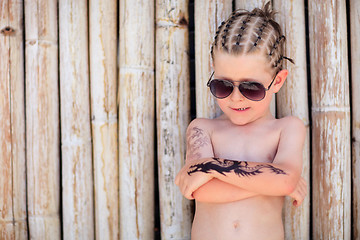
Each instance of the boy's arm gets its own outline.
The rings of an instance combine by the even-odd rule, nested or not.
[[[227,183],[214,178],[202,186],[201,186],[192,194],[193,198],[200,202],[219,203],[224,203],[238,201],[260,195],[257,193],[248,191]]]
[[[292,193],[288,195],[289,197],[293,198],[293,205],[297,207],[301,205],[307,194],[307,185],[305,179],[302,177],[300,177],[300,178],[295,189]]]
[[[238,201],[246,198],[258,195],[257,193],[252,192],[242,189],[208,176],[210,178],[203,178],[203,183],[199,188],[190,195],[189,199],[195,199],[202,202],[210,202],[214,203]],[[214,157],[211,141],[209,134],[207,124],[208,120],[202,119],[194,119],[189,125],[186,132],[187,138],[186,164],[194,164],[200,159],[206,158],[210,158]],[[183,189],[183,185],[178,184],[180,189]],[[185,171],[184,167],[180,172]]]
[[[291,117],[287,120],[281,134],[278,150],[273,163],[266,163],[237,161],[214,158],[209,158],[199,159],[186,165],[179,174],[176,181],[183,186],[181,189],[184,196],[190,198],[194,191],[203,185],[203,178],[211,179],[215,178],[243,189],[256,192],[264,195],[281,196],[290,195],[296,187],[301,174],[302,164],[302,150],[306,132],[304,125],[299,119]]]

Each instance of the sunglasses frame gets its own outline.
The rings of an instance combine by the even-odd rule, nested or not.
[[[240,85],[235,87],[234,82],[238,82],[237,81],[233,81],[222,79],[212,79],[213,75],[214,75],[214,71],[213,71],[207,83],[207,87],[210,87],[210,83],[214,80],[219,80],[229,82],[233,87],[233,88],[230,94],[225,97],[220,98],[216,96],[210,91],[213,95],[215,98],[222,99],[226,98],[232,94],[235,88],[236,87],[237,87],[242,95],[246,98],[252,101],[260,101],[264,99],[266,95],[266,93],[271,87],[277,75],[277,72],[268,87],[266,89],[265,87],[262,83],[253,81],[244,81],[248,83],[255,83],[259,84],[264,88],[265,92],[264,97],[258,100],[254,100],[249,98],[243,94],[240,90]],[[239,84],[245,83],[243,82]]]

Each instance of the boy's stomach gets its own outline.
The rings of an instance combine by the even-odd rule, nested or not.
[[[208,203],[196,202],[196,210],[192,228],[191,240],[237,240],[244,239],[248,240],[255,239],[268,239],[266,240],[275,239],[284,239],[284,233],[282,219],[282,208],[285,197],[257,196],[254,197],[235,202],[227,203]]]

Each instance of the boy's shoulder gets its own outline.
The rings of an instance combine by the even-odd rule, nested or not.
[[[305,126],[302,120],[299,118],[295,116],[287,116],[279,119],[277,119],[277,123],[282,126],[286,128],[294,128],[292,127],[299,128],[305,128]]]
[[[306,133],[306,126],[305,126],[303,121],[297,117],[293,116],[287,116],[279,119],[277,119],[277,123],[280,128],[281,128],[282,132],[289,132],[299,134],[299,133],[304,134]]]
[[[222,119],[223,118],[208,119],[210,118],[194,118],[190,123],[188,127],[188,129],[197,128],[199,128],[205,131],[211,132],[216,127],[223,122]]]
[[[196,118],[192,120],[188,126],[188,131],[189,129],[198,128],[204,130],[208,130],[212,128],[213,124],[213,120],[212,119],[202,118]]]
[[[214,131],[219,128],[219,123],[222,122],[218,120],[218,118],[213,119],[205,118],[197,118],[193,120],[192,120],[188,126],[187,131],[187,135],[192,135],[194,132],[199,133],[205,134],[207,137],[211,138],[212,134],[213,136]]]

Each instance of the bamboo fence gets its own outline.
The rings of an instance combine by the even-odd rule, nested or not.
[[[119,200],[118,191],[119,187],[118,149],[117,98],[116,99],[117,87],[117,51],[113,51],[117,46],[117,1],[108,1],[92,0],[89,4],[89,25],[92,26],[89,30],[90,75],[91,117],[93,148],[94,192],[94,198],[96,239],[118,239],[120,234],[119,227]]]
[[[63,239],[94,239],[94,214],[92,152],[90,118],[89,66],[88,59],[88,30],[87,1],[83,0],[61,0],[59,3],[59,13],[60,83],[61,139],[62,165],[62,181]]]
[[[156,106],[158,158],[159,200],[161,223],[161,239],[190,239],[191,220],[191,208],[190,201],[184,198],[174,185],[176,173],[180,171],[185,159],[185,152],[186,148],[185,137],[186,129],[190,119],[190,88],[189,57],[188,24],[189,20],[188,11],[188,1],[173,1],[157,0],[156,6]]]
[[[24,1],[0,0],[0,108],[0,239],[190,239],[190,230],[194,211],[193,202],[183,198],[174,183],[174,177],[184,163],[185,151],[185,132],[193,111],[200,117],[217,117],[221,112],[206,86],[212,67],[210,49],[217,27],[236,8],[252,9],[263,5],[266,0],[181,0],[177,1],[163,0],[150,1],[140,0],[107,1],[95,0],[30,0]],[[359,110],[360,70],[360,3],[356,0],[300,1],[272,0],[272,7],[279,12],[276,16],[286,36],[286,56],[294,59],[296,64],[284,63],[290,73],[282,89],[273,100],[272,112],[279,117],[290,115],[298,116],[305,124],[308,132],[304,147],[303,176],[307,181],[309,194],[300,208],[291,206],[291,199],[286,198],[283,214],[286,239],[358,239],[360,235],[360,187],[359,183],[360,169],[360,114]]]
[[[25,7],[25,48],[26,76],[25,80],[26,90],[26,131],[27,181],[27,204],[29,228],[29,237],[35,239],[61,239],[60,230],[60,153],[59,149],[60,139],[59,122],[58,65],[57,2],[40,0],[26,2]],[[41,8],[43,11],[36,11]]]
[[[351,73],[352,77],[351,81],[352,89],[352,148],[352,167],[353,179],[352,183],[353,185],[352,208],[353,214],[352,212],[353,234],[353,239],[360,239],[360,98],[359,94],[360,90],[360,44],[360,2],[355,0],[350,0],[350,28],[351,42],[350,40],[351,48]]]
[[[0,109],[0,239],[28,239],[26,200],[26,167],[25,163],[26,159],[25,146],[25,123],[23,120],[25,117],[25,98],[24,93],[25,89],[24,72],[24,38],[23,13],[24,7],[22,3],[14,3],[6,1],[0,1],[0,57]]]
[[[350,239],[351,235],[351,170],[350,166],[351,160],[349,86],[347,43],[346,8],[345,1],[336,1],[336,5],[334,1],[321,2],[309,1],[309,27],[311,78],[311,92],[312,104],[311,111],[313,128],[312,129],[312,159],[313,163],[312,172],[313,176],[312,187],[312,200],[313,210],[312,214],[313,224],[313,231],[312,235],[314,239]]]
[[[141,0],[135,1],[125,0],[120,2],[120,41],[119,52],[120,57],[119,64],[119,148],[120,178],[120,229],[124,229],[120,233],[120,239],[152,239],[154,234],[154,157],[155,138],[154,134],[155,118],[154,96],[155,92],[154,71],[155,48],[154,33],[155,5],[153,1]]]

